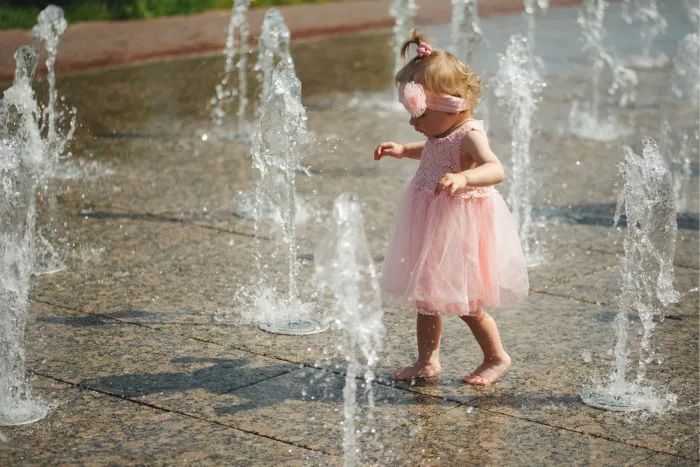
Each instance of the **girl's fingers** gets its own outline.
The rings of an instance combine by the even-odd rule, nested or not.
[[[374,155],[374,159],[376,160],[380,160],[382,156],[383,149],[381,145],[375,150]]]
[[[380,160],[382,156],[389,152],[388,150],[392,148],[394,144],[390,143],[381,143],[377,148],[375,151],[374,155],[374,159],[376,160]]]

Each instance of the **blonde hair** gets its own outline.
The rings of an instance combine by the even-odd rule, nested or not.
[[[433,49],[431,54],[423,58],[416,56],[397,72],[395,79],[397,83],[404,83],[412,81],[420,81],[426,89],[433,92],[447,94],[465,99],[469,104],[469,110],[465,111],[471,115],[477,104],[481,88],[480,84],[481,80],[479,76],[473,72],[455,56],[449,52],[439,49]],[[424,36],[413,30],[410,39],[404,42],[401,49],[401,57],[405,58],[411,45],[429,44]]]

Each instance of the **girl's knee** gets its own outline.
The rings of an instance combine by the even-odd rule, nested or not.
[[[481,322],[489,316],[483,309],[480,308],[473,312],[468,315],[461,316],[462,320],[469,325],[476,324]]]

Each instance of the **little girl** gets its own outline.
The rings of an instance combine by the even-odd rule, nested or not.
[[[415,363],[394,373],[394,380],[435,380],[441,371],[439,360],[442,314],[456,314],[469,326],[483,353],[483,362],[463,379],[467,384],[488,385],[497,379],[509,368],[511,361],[502,344],[496,322],[483,308],[501,306],[507,300],[526,296],[529,288],[526,268],[516,228],[502,197],[492,186],[504,180],[504,171],[497,157],[491,150],[482,123],[471,118],[480,92],[479,78],[452,54],[432,47],[416,32],[402,46],[402,58],[412,44],[416,44],[416,56],[398,72],[399,100],[411,115],[410,124],[428,140],[404,144],[385,142],[379,144],[374,153],[375,161],[387,156],[420,160],[420,164],[400,203],[393,234],[383,265],[381,286],[388,295],[415,306],[417,310],[417,331],[418,357]]]

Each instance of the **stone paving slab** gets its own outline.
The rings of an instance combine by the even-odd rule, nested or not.
[[[138,400],[173,409],[191,399],[199,399],[226,392],[291,371],[295,367],[288,363],[170,334],[159,333],[145,327],[122,323],[96,316],[38,304],[32,308],[32,323],[29,327],[28,367],[33,371],[84,387],[108,393],[120,397]]]
[[[207,416],[238,427],[329,453],[342,454],[343,426],[343,396],[344,376],[317,370],[304,369],[217,397],[210,404],[200,406]],[[457,404],[414,394],[382,385],[374,385],[376,406],[372,413],[375,420],[367,425],[376,430],[376,434],[367,433],[359,438],[371,447],[367,454],[373,462],[381,462],[384,453],[372,450],[382,448],[393,438],[404,439],[411,434],[415,421],[441,415]],[[363,429],[361,422],[367,420],[367,407],[357,410],[358,429]],[[363,391],[360,387],[357,400],[365,400],[362,396]],[[392,452],[386,452],[389,460]]]
[[[418,443],[412,443],[408,449],[408,456],[418,456],[429,459],[426,465],[462,465],[474,463],[482,465],[621,465],[626,462],[636,462],[648,456],[648,451],[564,430],[526,420],[494,414],[484,410],[461,406],[447,412],[441,420],[434,418],[422,423],[416,436]]]
[[[602,271],[594,272],[590,275],[580,277],[568,282],[548,288],[548,292],[556,295],[574,297],[578,299],[601,304],[611,307],[616,307],[621,286],[620,273],[617,266]],[[683,294],[678,304],[672,304],[667,307],[667,314],[675,316],[682,316],[696,319],[698,307],[698,292],[688,292],[697,287],[700,275],[697,269],[675,267],[675,274],[674,289]]]
[[[640,462],[627,465],[652,466],[692,466],[696,465],[696,461],[692,460],[683,459],[675,457],[670,456],[665,454],[657,454],[646,459]],[[684,441],[688,441],[687,439]]]
[[[341,465],[338,458],[232,428],[91,391],[83,390],[40,376],[32,382],[36,392],[45,399],[59,404],[42,424],[1,429],[7,440],[0,451],[0,463],[4,465],[67,465],[104,464],[117,465],[151,463],[155,465],[244,465],[261,462],[279,465]]]
[[[675,440],[680,434],[697,432],[697,380],[698,366],[697,361],[672,357],[677,347],[693,354],[697,352],[697,325],[690,329],[682,322],[668,320],[666,329],[658,328],[659,354],[667,356],[664,365],[649,367],[648,381],[679,395],[679,410],[647,424],[638,424],[632,432],[618,429],[627,422],[618,415],[583,406],[579,396],[584,386],[589,385],[591,376],[605,377],[611,370],[611,359],[607,354],[614,341],[611,320],[600,321],[598,317],[601,307],[535,293],[521,311],[496,314],[505,345],[513,357],[513,367],[499,382],[488,388],[473,388],[460,384],[458,378],[479,362],[479,355],[465,329],[449,326],[446,319],[442,355],[447,378],[436,386],[402,386],[412,390],[522,418],[652,449],[665,449],[692,457],[692,447],[679,452]],[[405,355],[411,353],[410,342],[400,348],[389,336],[384,355]],[[583,351],[591,352],[591,364],[584,360]],[[473,349],[469,354],[460,349],[465,344]],[[387,371],[386,357],[380,369]],[[546,318],[547,313],[557,319]],[[634,350],[629,357],[634,358]]]

